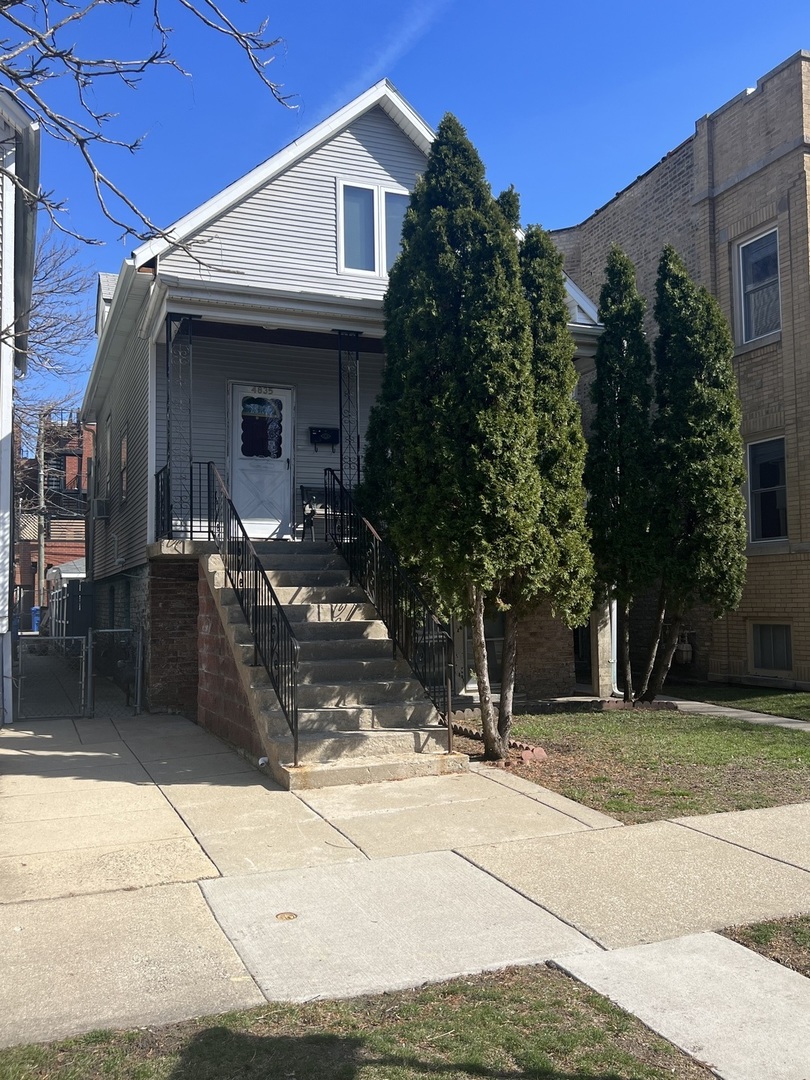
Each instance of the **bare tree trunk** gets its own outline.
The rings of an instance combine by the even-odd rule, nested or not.
[[[644,700],[653,701],[661,692],[666,678],[669,672],[677,645],[683,623],[683,617],[679,612],[673,618],[662,648],[659,650],[654,671],[649,685],[648,694]]]
[[[635,700],[649,701],[653,699],[648,696],[648,689],[656,659],[663,627],[666,611],[666,600],[663,582],[659,594],[658,609],[654,631],[651,638],[650,647],[647,663],[642,679],[641,686]]]
[[[630,655],[630,616],[631,604],[628,599],[623,606],[622,658],[624,687],[623,699],[626,703],[633,701],[633,680]]]
[[[484,622],[484,599],[483,592],[475,586],[470,586],[470,597],[473,616],[472,625],[473,652],[480,703],[485,752],[485,757],[489,760],[501,760],[504,754],[497,728],[492,699],[488,669]]]
[[[513,717],[513,706],[517,651],[517,616],[513,608],[509,608],[505,613],[504,641],[503,646],[500,702],[498,724],[498,732],[505,757],[507,753]]]

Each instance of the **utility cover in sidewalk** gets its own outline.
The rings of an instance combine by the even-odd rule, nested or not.
[[[265,994],[272,1000],[301,1000],[326,997],[343,997],[393,990],[511,965],[539,963],[556,953],[598,950],[588,939],[451,852],[435,852],[367,862],[314,867],[200,882],[215,917]],[[296,912],[296,920],[279,921],[276,912]]]

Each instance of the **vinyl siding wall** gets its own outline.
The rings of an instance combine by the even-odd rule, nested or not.
[[[192,347],[192,397],[193,431],[192,454],[194,461],[213,461],[229,483],[227,468],[230,403],[229,383],[236,382],[292,387],[295,429],[295,453],[292,482],[296,521],[300,523],[300,485],[322,487],[324,469],[340,467],[339,446],[333,455],[331,449],[322,447],[316,452],[309,440],[310,426],[339,427],[338,361],[337,346],[334,351],[243,342],[223,341],[207,338],[194,341]],[[384,359],[381,355],[360,353],[359,413],[361,445],[365,437],[370,409],[380,390]],[[166,460],[166,411],[165,348],[159,348],[157,356],[157,447],[156,468],[160,469]]]
[[[109,520],[95,523],[95,578],[101,578],[144,563],[147,542],[148,456],[148,395],[149,391],[148,362],[149,347],[147,340],[131,335],[126,350],[117,367],[117,373],[102,408],[98,410],[96,437],[97,441],[95,491],[97,497],[105,499],[109,475]],[[125,426],[127,434],[127,496],[122,500],[120,469],[120,448]],[[110,453],[108,458],[106,450],[106,423],[110,416]],[[116,556],[124,559],[124,564],[116,566]]]
[[[382,298],[388,278],[338,272],[337,219],[337,180],[412,190],[418,175],[424,170],[426,158],[378,106],[308,156],[200,232],[190,244],[195,257],[178,250],[160,259],[161,271],[210,282],[284,288],[360,298]]]

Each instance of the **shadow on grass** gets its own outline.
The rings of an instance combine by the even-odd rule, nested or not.
[[[414,1048],[394,1053],[378,1051],[363,1036],[342,1036],[323,1033],[297,1036],[258,1036],[241,1034],[224,1027],[213,1027],[201,1031],[186,1044],[168,1080],[245,1080],[252,1078],[276,1080],[355,1080],[363,1069],[392,1068],[401,1078],[443,1076],[468,1077],[472,1080],[625,1080],[627,1075],[611,1071],[595,1073],[558,1071],[553,1065],[521,1062],[517,1053],[515,1067],[495,1068],[464,1060],[464,1052],[442,1060],[424,1060]]]

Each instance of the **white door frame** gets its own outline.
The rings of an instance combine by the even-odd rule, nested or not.
[[[296,516],[295,483],[296,461],[296,424],[297,418],[296,387],[289,384],[254,380],[256,379],[227,379],[226,422],[226,471],[228,488],[233,499],[233,470],[234,466],[233,449],[233,409],[234,387],[239,386],[249,386],[258,393],[266,393],[276,390],[289,392],[291,405],[289,434],[290,446],[290,506],[289,537],[295,538]]]

